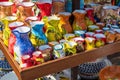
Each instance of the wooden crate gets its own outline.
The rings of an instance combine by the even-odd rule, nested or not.
[[[22,69],[20,68],[18,63],[14,60],[12,55],[9,52],[7,48],[4,44],[2,40],[0,40],[0,48],[6,57],[8,61],[12,67],[19,79],[20,80],[33,80],[33,79],[41,77],[49,74],[58,72],[68,68],[71,68],[79,65],[80,64],[90,61],[94,60],[98,58],[113,54],[119,52],[120,52],[120,41],[110,44],[108,44],[102,47],[94,49],[89,51],[85,51],[80,53],[74,54],[76,55],[67,56],[63,58],[60,58],[55,60],[49,61],[39,65],[31,67],[26,69]],[[74,78],[73,80],[75,80]]]

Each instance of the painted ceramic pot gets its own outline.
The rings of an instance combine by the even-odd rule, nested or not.
[[[4,44],[7,46],[8,46],[8,42],[10,35],[11,31],[9,27],[9,24],[17,20],[17,17],[13,16],[7,16],[6,18],[2,20],[4,24],[3,35]]]
[[[42,45],[38,47],[40,48],[39,49],[42,53],[44,60],[44,61],[48,61],[52,59],[52,54],[51,53],[52,49],[53,48],[48,45]]]
[[[95,38],[91,37],[86,37],[85,40],[85,46],[86,50],[91,50],[95,48]]]
[[[6,16],[4,12],[5,12],[5,10],[3,6],[2,2],[0,2],[0,16],[1,14],[0,19],[1,20]]]
[[[50,16],[51,14],[52,6],[52,2],[49,0],[39,0],[41,1],[36,3],[37,6],[40,10],[41,11],[38,15],[38,16],[41,20],[44,16]]]
[[[104,46],[106,42],[106,36],[103,34],[97,33],[99,34],[95,34],[94,36],[96,40],[95,42],[95,46],[98,47]]]
[[[46,29],[46,35],[48,39],[49,42],[54,41],[56,41],[62,39],[62,34],[64,34],[64,31],[62,27],[61,26],[60,22],[60,18],[55,15],[48,17],[48,21],[46,22],[45,23],[47,28]]]
[[[32,44],[30,40],[29,41],[29,36],[28,36],[30,32],[30,28],[26,26],[21,26],[23,27],[19,27],[13,30],[12,32],[15,36],[16,37],[16,41],[14,47],[14,57],[16,61],[18,61],[19,64],[21,61],[21,57],[25,55],[29,55],[31,58],[33,51],[34,53],[35,49]]]
[[[73,24],[73,28],[74,32],[76,30],[86,30],[87,28],[87,26],[85,20],[86,11],[84,10],[76,10],[71,14],[73,14],[75,19],[74,20]]]
[[[12,33],[10,33],[10,35],[8,43],[8,48],[9,52],[13,55],[11,56],[14,56],[14,47],[16,40],[16,38],[14,34]],[[18,27],[23,26],[25,24],[23,22],[19,22],[15,21],[17,22],[13,22],[9,24],[9,27],[11,31],[17,28]]]
[[[71,13],[67,12],[61,12],[57,15],[59,15],[61,24],[64,24],[62,26],[65,30],[67,33],[71,33],[72,32],[72,28],[70,24],[69,19],[71,15]]]
[[[58,44],[54,46],[54,52],[53,50],[54,58],[54,59],[59,58],[65,57],[65,51],[64,53],[63,45],[62,44]]]
[[[84,51],[85,49],[84,44],[84,40],[85,42],[84,38],[78,37],[76,37],[72,39],[73,41],[77,43],[76,49],[77,51],[77,53]]]
[[[43,31],[44,23],[45,22],[38,21],[34,21],[30,23],[32,27],[30,38],[30,39],[32,43],[35,47],[46,44],[47,43],[48,43],[47,37],[45,35]]]
[[[34,13],[32,9],[34,5],[34,3],[30,2],[21,2],[23,3],[19,3],[18,6],[18,13],[17,14],[19,22],[20,21],[24,21],[27,17],[32,16],[34,16]]]

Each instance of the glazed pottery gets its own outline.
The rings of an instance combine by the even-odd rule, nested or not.
[[[19,21],[24,21],[27,17],[35,15],[34,14],[34,13],[32,9],[34,5],[34,3],[30,2],[21,2],[23,3],[19,3],[18,6],[17,16]]]
[[[58,44],[54,46],[54,50],[53,53],[54,55],[54,59],[59,58],[65,57],[65,53],[63,49],[63,45],[62,44]]]
[[[47,22],[45,22],[46,26],[46,35],[47,37],[49,42],[54,41],[56,41],[62,39],[62,34],[64,34],[64,31],[62,27],[61,26],[60,22],[60,18],[55,15],[51,15],[53,16],[49,16],[47,20]]]
[[[94,12],[93,8],[85,8],[85,9],[87,13],[87,17],[93,22],[91,23],[95,23],[94,16]]]
[[[63,25],[62,26],[65,30],[67,33],[71,33],[72,32],[72,28],[70,24],[69,19],[71,15],[71,13],[67,12],[61,12],[58,14],[60,18],[60,21]]]
[[[42,52],[42,55],[44,59],[44,61],[48,61],[52,59],[52,54],[51,53],[52,49],[53,48],[48,45],[41,45],[41,47],[40,45],[38,49]]]
[[[87,28],[87,26],[85,20],[86,11],[84,10],[76,10],[72,13],[74,16],[73,28],[74,32],[76,30],[86,30]]]
[[[14,34],[12,33],[10,33],[10,35],[8,43],[8,48],[9,52],[13,55],[11,56],[14,56],[14,47],[16,40],[16,38]],[[17,22],[13,22],[9,24],[9,27],[11,31],[18,27],[25,25],[23,24],[25,23],[21,22],[15,21]]]
[[[4,44],[7,46],[8,46],[8,42],[10,35],[11,31],[9,27],[9,24],[17,20],[17,17],[13,16],[8,16],[2,20],[4,24],[3,35]]]
[[[86,50],[91,50],[95,48],[95,38],[91,37],[86,37],[85,40],[85,46]]]
[[[45,22],[38,21],[34,21],[30,23],[32,28],[31,32],[30,39],[32,43],[35,47],[38,46],[48,43],[47,37],[45,35],[43,31],[44,23]]]
[[[29,55],[31,58],[33,51],[34,53],[35,49],[29,39],[30,28],[26,26],[21,26],[23,27],[19,27],[13,30],[12,32],[15,36],[16,37],[16,41],[14,47],[14,57],[16,61],[18,61],[19,64],[21,61],[21,57],[25,55]]]
[[[44,16],[50,16],[51,14],[52,6],[52,2],[49,0],[39,0],[41,1],[36,3],[36,4],[38,8],[39,8],[41,12],[40,12],[38,16],[41,20]]]

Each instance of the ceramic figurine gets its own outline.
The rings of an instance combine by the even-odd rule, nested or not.
[[[32,53],[36,50],[35,49],[29,39],[30,28],[26,26],[21,26],[23,27],[19,27],[13,30],[12,32],[15,36],[16,37],[16,41],[14,47],[14,56],[15,60],[19,63],[21,62],[21,57],[25,55],[30,55],[28,56],[32,57]]]
[[[53,16],[48,17],[47,21],[45,22],[46,28],[46,35],[47,37],[49,42],[54,41],[60,40],[62,38],[62,34],[64,34],[64,31],[62,27],[61,26],[60,22],[60,18],[55,15],[51,15]]]
[[[73,24],[73,28],[74,32],[76,30],[87,30],[87,26],[85,20],[86,11],[84,10],[75,10],[73,13],[75,19],[74,20]]]
[[[64,28],[67,33],[71,33],[72,32],[72,28],[70,24],[69,19],[71,15],[71,13],[67,12],[61,12],[58,14],[60,18],[60,22],[63,23],[62,27]]]
[[[95,38],[91,37],[86,37],[85,40],[85,46],[86,50],[91,50],[95,48]]]
[[[52,5],[52,1],[50,0],[39,0],[36,4],[39,9],[40,9],[40,14],[39,12],[38,16],[40,20],[45,16],[50,16],[51,15]]]
[[[47,37],[45,35],[43,31],[44,23],[45,22],[39,21],[34,21],[30,23],[32,28],[31,32],[30,39],[32,43],[35,47],[46,44],[47,43],[48,43]]]
[[[9,52],[13,55],[11,56],[14,56],[14,47],[16,40],[16,39],[15,35],[11,32],[10,35],[8,42],[8,48]],[[13,22],[9,24],[9,27],[11,31],[13,30],[17,28],[18,27],[20,27],[24,25],[24,23],[22,22],[15,21],[17,22]]]
[[[10,35],[11,31],[9,27],[9,23],[11,23],[17,20],[17,17],[13,16],[8,16],[2,20],[4,24],[3,35],[4,44],[7,46],[8,46],[8,42]]]

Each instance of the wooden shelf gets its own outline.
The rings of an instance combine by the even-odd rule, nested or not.
[[[21,69],[18,64],[13,58],[11,54],[9,52],[7,48],[4,44],[2,40],[0,40],[0,48],[6,57],[8,61],[12,67],[19,79],[20,80],[33,80],[33,79],[41,77],[49,74],[58,72],[68,68],[71,68],[79,65],[80,64],[90,61],[94,60],[98,58],[113,54],[119,52],[120,52],[120,41],[110,44],[108,44],[104,46],[90,51],[86,51],[84,52],[78,53],[75,55],[67,56],[63,58],[58,59],[46,62],[42,64],[35,66],[25,69]]]

